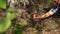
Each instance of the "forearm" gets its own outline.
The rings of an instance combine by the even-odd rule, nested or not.
[[[50,14],[52,13],[50,11],[46,13],[41,16],[37,17],[38,18],[42,18],[40,19],[45,18],[46,18],[54,14]]]
[[[45,18],[46,18],[54,14],[54,12],[55,14],[58,9],[57,7],[56,9],[52,9],[46,13],[41,16],[37,17],[38,18],[42,18],[40,19]]]

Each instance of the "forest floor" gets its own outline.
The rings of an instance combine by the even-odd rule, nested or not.
[[[60,34],[60,16],[51,16],[51,17],[42,20],[40,20],[40,22],[36,22],[34,23],[31,20],[30,23],[28,24],[28,26],[24,27],[24,29],[23,32],[22,32],[23,34]],[[41,15],[46,13],[45,12],[47,12],[47,11],[43,10],[44,8],[48,8],[51,7],[52,4],[53,4],[52,0],[49,1],[49,0],[46,0],[47,2],[45,3],[45,1],[43,2],[41,1],[41,4],[40,5],[38,3],[35,3],[36,5],[38,5],[38,9],[37,9],[37,6],[34,5],[34,6],[28,6],[28,11],[30,11],[30,13],[33,13],[34,10],[34,12],[37,11]],[[25,16],[25,14],[22,15],[22,16]],[[29,9],[30,8],[32,7],[32,9]],[[23,12],[24,10],[22,10]],[[29,20],[28,18],[27,19]],[[20,9],[21,10],[21,9]],[[37,9],[37,10],[36,9]],[[26,19],[26,18],[25,18]]]

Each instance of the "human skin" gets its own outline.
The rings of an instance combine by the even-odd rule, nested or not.
[[[52,12],[53,11],[48,11],[48,12],[42,15],[43,16],[37,15],[37,18],[36,16],[32,16],[34,17],[35,20],[35,18],[40,19],[46,18],[52,15],[53,15]],[[54,2],[56,2],[60,4],[60,0],[54,0]]]
[[[60,3],[60,0],[52,0],[55,2]]]
[[[53,15],[51,11],[48,11],[48,12],[42,15],[43,16],[37,15],[37,17],[35,16],[33,16],[35,20],[35,18],[41,19],[46,18],[52,15]]]

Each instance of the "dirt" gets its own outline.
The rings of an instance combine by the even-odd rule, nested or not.
[[[60,33],[60,23],[59,22],[60,19],[59,18],[55,18],[51,16],[51,17],[42,20],[40,22],[33,22],[33,21],[31,21],[29,18],[30,18],[30,16],[31,14],[36,12],[39,13],[41,15],[44,14],[44,13],[49,11],[43,10],[44,8],[51,8],[53,4],[53,1],[52,0],[47,0],[45,1],[45,0],[40,0],[41,3],[39,4],[37,0],[33,4],[31,3],[31,4],[27,5],[27,7],[24,6],[24,7],[22,6],[20,7],[18,5],[16,6],[18,8],[17,10],[20,9],[20,10],[23,9],[22,13],[23,12],[23,15],[22,15],[24,19],[26,19],[30,22],[28,22],[28,26],[27,27],[25,27],[25,30],[23,31],[23,34],[59,34]],[[25,10],[25,11],[28,11],[27,14],[25,14],[26,12],[23,12]],[[27,14],[29,15],[29,18],[26,17]],[[13,5],[13,8],[15,8],[15,6]],[[31,5],[29,6],[29,5]],[[24,8],[26,8],[24,9]],[[36,26],[36,25],[38,25]],[[18,1],[17,1],[18,2]],[[31,1],[32,2],[32,1]],[[18,3],[19,4],[19,3]],[[32,5],[31,4],[32,4]],[[21,8],[22,7],[22,8]],[[20,17],[21,17],[21,16]],[[59,17],[59,16],[58,16]]]

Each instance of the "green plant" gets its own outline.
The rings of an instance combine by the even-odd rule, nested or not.
[[[6,9],[6,0],[0,0],[0,8]]]
[[[20,22],[17,22],[15,23],[21,26],[25,26],[28,25],[27,20],[21,19]]]
[[[0,33],[6,31],[7,29],[7,27],[8,29],[11,24],[11,21],[8,19],[4,17],[0,19]]]
[[[0,33],[6,31],[10,26],[12,22],[11,21],[14,17],[15,19],[15,14],[13,10],[15,9],[10,10],[12,9],[8,9],[5,13],[6,13],[6,16],[1,18],[0,21]],[[12,14],[12,12],[13,12],[13,13]]]
[[[18,26],[14,28],[15,30],[15,34],[22,34],[23,29],[21,28],[23,27],[18,27]]]
[[[15,13],[16,9],[12,8],[9,8],[6,12],[6,17],[11,20],[12,19],[16,17]]]

